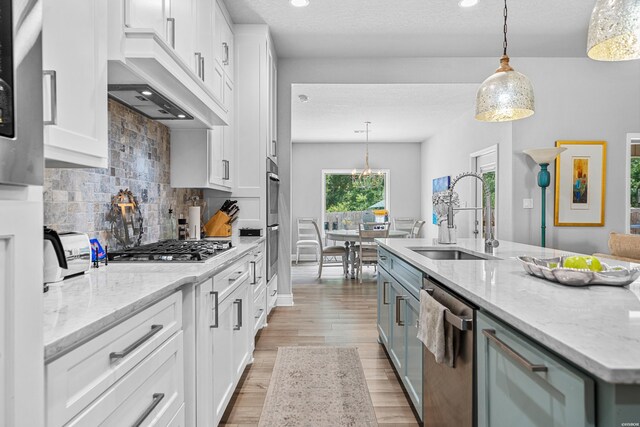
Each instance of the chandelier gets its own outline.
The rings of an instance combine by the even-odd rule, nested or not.
[[[365,124],[365,130],[356,130],[355,133],[365,133],[366,137],[366,143],[365,162],[364,167],[359,173],[357,169],[352,169],[352,179],[354,184],[362,188],[368,188],[372,187],[377,177],[382,175],[382,171],[373,172],[369,164],[369,134],[370,130],[369,127],[372,122],[366,121]]]

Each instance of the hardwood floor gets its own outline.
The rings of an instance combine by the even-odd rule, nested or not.
[[[377,418],[381,426],[418,426],[417,422],[406,396],[382,347],[377,341],[377,298],[376,283],[373,268],[366,268],[362,285],[356,280],[344,279],[340,268],[324,268],[322,280],[317,279],[317,263],[301,263],[292,269],[293,292],[295,307],[277,307],[268,318],[268,327],[259,332],[254,353],[254,363],[247,368],[220,425],[233,426],[256,426],[259,420],[279,346],[311,345],[354,346],[358,349]]]

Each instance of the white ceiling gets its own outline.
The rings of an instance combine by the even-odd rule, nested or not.
[[[480,0],[478,5],[467,9],[459,8],[457,0],[310,0],[310,6],[303,8],[291,7],[288,0],[224,0],[235,24],[246,24],[266,23],[270,27],[279,57],[347,57],[500,56],[502,44],[502,0]],[[585,56],[588,23],[595,0],[512,0],[509,4],[509,56]]]
[[[475,96],[477,89],[477,84],[295,84],[292,88],[292,142],[299,143],[311,142],[324,143],[365,142],[365,134],[357,134],[353,131],[365,129],[365,121],[371,121],[369,142],[422,142],[435,133],[440,127],[466,113],[472,121]],[[301,102],[298,97],[301,93],[310,97],[307,103]]]

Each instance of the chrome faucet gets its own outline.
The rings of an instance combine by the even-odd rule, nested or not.
[[[485,181],[481,175],[473,172],[466,172],[459,175],[454,179],[449,188],[450,202],[448,205],[447,220],[448,228],[451,229],[455,228],[454,221],[454,207],[452,201],[455,185],[463,178],[468,177],[472,177],[476,178],[482,182],[485,199],[484,207],[485,221],[485,252],[492,253],[494,248],[499,247],[499,241],[495,238],[492,223],[491,192],[490,193]],[[470,208],[473,209],[483,209],[481,208]]]

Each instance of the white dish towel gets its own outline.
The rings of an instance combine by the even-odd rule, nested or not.
[[[454,362],[453,336],[452,325],[445,322],[445,313],[448,309],[428,294],[425,290],[420,290],[420,319],[417,337],[434,356],[437,363],[446,363],[450,366],[453,366]]]

